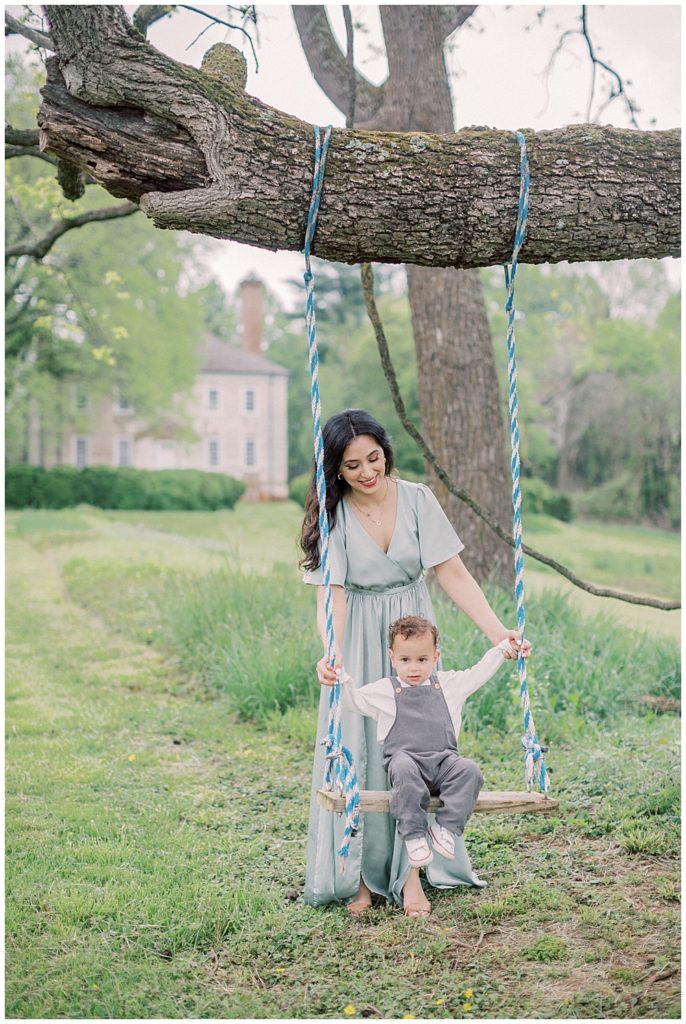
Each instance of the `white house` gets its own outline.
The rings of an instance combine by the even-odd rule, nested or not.
[[[49,467],[58,464],[82,467],[91,465],[124,466],[145,469],[195,469],[225,473],[246,483],[245,500],[268,500],[288,498],[287,395],[288,371],[262,356],[262,282],[251,275],[240,284],[242,332],[240,347],[209,335],[202,341],[200,367],[190,395],[177,395],[166,423],[153,433],[137,415],[134,408],[120,396],[93,399],[93,408],[89,408],[89,395],[77,396],[80,413],[89,413],[91,426],[86,433],[65,432],[61,441],[45,443],[39,422],[34,416],[29,435],[29,462]],[[194,441],[181,439],[179,408],[185,409],[185,421],[195,435]]]

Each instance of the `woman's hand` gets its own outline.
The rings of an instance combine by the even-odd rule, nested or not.
[[[343,665],[342,657],[340,654],[336,654],[333,668],[330,666],[327,655],[324,655],[317,664],[316,669],[319,682],[322,685],[333,686],[337,680]]]
[[[495,647],[504,639],[508,639],[510,643],[512,650],[503,652],[505,658],[510,660],[518,658],[520,653],[525,658],[529,657],[532,647],[531,643],[526,639],[522,642],[521,635],[521,631],[516,629],[508,629],[503,627],[501,631],[496,635],[490,638]]]

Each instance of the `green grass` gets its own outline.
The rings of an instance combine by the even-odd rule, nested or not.
[[[566,565],[585,581],[634,594],[656,597],[665,600],[678,599],[680,594],[680,539],[678,533],[655,529],[580,521],[564,523],[546,516],[529,516],[524,519],[524,536],[531,546]],[[620,625],[630,626],[633,630],[678,639],[680,634],[679,611],[666,612],[661,610],[594,596],[577,588],[547,566],[528,557],[525,570],[526,585],[531,593],[539,594],[548,588],[569,595],[576,608],[588,617],[609,615]]]
[[[80,508],[70,513],[8,515],[7,702],[6,1015],[15,1018],[340,1018],[351,1005],[354,1017],[503,1018],[678,1017],[678,975],[649,985],[650,976],[679,966],[679,723],[673,716],[640,713],[640,705],[607,701],[606,713],[587,723],[574,707],[552,712],[549,695],[577,687],[585,669],[570,664],[572,651],[598,639],[586,623],[563,618],[565,674],[555,687],[532,665],[543,723],[559,723],[548,759],[564,813],[558,817],[475,816],[466,838],[475,868],[488,883],[486,890],[432,891],[433,915],[414,922],[383,906],[356,922],[339,906],[315,910],[302,904],[305,836],[315,718],[304,691],[284,714],[264,706],[258,727],[237,716],[229,685],[200,660],[203,634],[214,641],[222,617],[243,615],[260,625],[246,588],[261,601],[257,580],[236,574],[232,513],[190,514],[170,532],[166,513],[111,515]],[[490,788],[518,788],[521,761],[515,700],[506,709],[507,731],[468,729],[464,751],[481,762]],[[301,587],[302,607],[291,603],[289,570],[278,569],[275,590],[296,622],[302,661],[310,660],[313,625],[305,637],[308,591]],[[287,506],[257,510],[272,524],[273,560],[284,562],[291,523]],[[255,571],[269,568],[251,513],[239,525]],[[189,609],[200,614],[204,608],[218,608],[217,616],[181,624]],[[634,662],[627,656],[618,677],[633,687]],[[541,601],[539,614],[562,615],[560,607]],[[624,657],[619,643],[610,660]],[[231,580],[237,593],[222,595]]]

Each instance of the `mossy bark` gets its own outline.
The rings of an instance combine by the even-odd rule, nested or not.
[[[120,6],[53,6],[46,7],[66,92],[58,89],[55,78],[45,91],[39,119],[42,148],[85,169],[115,195],[135,199],[158,227],[188,230],[272,249],[302,250],[312,176],[312,126],[245,95],[235,67],[198,70],[176,62],[150,46],[128,22]],[[347,262],[376,261],[470,268],[505,262],[511,251],[518,195],[519,152],[514,133],[471,127],[456,133],[334,131],[314,251],[323,258]],[[678,256],[680,241],[680,132],[644,132],[583,125],[537,133],[526,131],[532,174],[528,237],[520,258],[524,263]],[[112,135],[103,152],[104,121]]]

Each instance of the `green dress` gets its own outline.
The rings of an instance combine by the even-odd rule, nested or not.
[[[394,531],[387,554],[368,534],[344,499],[339,505],[330,539],[331,584],[346,587],[347,615],[342,661],[358,687],[391,674],[387,640],[389,623],[402,616],[419,614],[435,622],[431,600],[423,577],[424,571],[458,554],[464,547],[429,487],[401,480],[397,481],[397,511]],[[370,890],[402,905],[402,888],[411,869],[404,844],[396,832],[395,820],[388,814],[377,813],[361,814],[359,834],[352,839],[344,870],[335,851],[341,846],[344,816],[322,809],[315,800],[316,790],[323,787],[324,749],[319,741],[315,748],[307,855],[305,902],[315,907],[352,898],[358,891],[360,874]],[[342,712],[343,742],[352,752],[361,789],[382,790],[388,787],[373,719],[348,712]],[[456,837],[456,859],[450,862],[437,854],[426,870],[427,881],[434,887],[484,886],[473,871],[462,837]],[[318,740],[327,735],[329,688],[322,687],[318,724]],[[321,569],[305,573],[305,583],[322,584]]]

